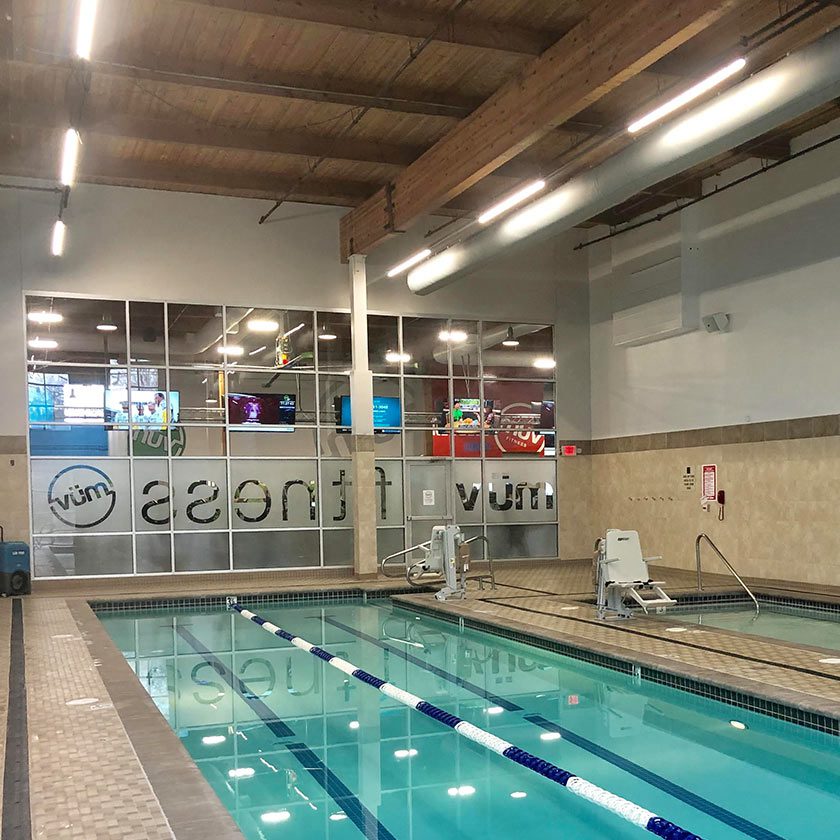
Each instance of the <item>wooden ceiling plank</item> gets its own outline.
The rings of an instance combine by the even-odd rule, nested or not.
[[[393,231],[404,228],[430,208],[442,206],[546,134],[719,19],[741,0],[675,0],[664,7],[660,0],[603,0],[575,27],[492,96],[396,178],[390,188],[380,190],[365,203],[342,218],[340,234],[342,260],[352,253],[367,253]]]
[[[462,119],[481,103],[477,99],[416,90],[401,91],[400,95],[382,96],[371,94],[369,85],[340,83],[302,75],[279,78],[277,74],[264,71],[226,68],[222,73],[216,66],[201,66],[191,62],[189,68],[156,58],[154,67],[146,66],[143,61],[121,63],[96,60],[90,63],[95,74],[106,76],[124,78],[153,83],[164,83],[240,94],[268,96],[352,107],[364,107],[407,114],[415,114]],[[26,61],[15,62],[21,69],[46,64],[70,70],[72,66],[72,60],[42,58],[30,50]]]
[[[371,34],[421,40],[434,33],[433,40],[443,43],[535,56],[539,54],[558,38],[559,33],[541,31],[515,26],[501,26],[482,20],[474,15],[457,15],[450,21],[442,14],[430,14],[404,4],[382,3],[374,0],[246,0],[178,0],[208,10],[224,10],[268,18],[322,25]]]

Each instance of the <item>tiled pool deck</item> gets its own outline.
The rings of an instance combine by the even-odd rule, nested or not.
[[[41,584],[34,595],[22,600],[22,626],[25,661],[29,804],[32,837],[41,840],[108,840],[158,838],[233,840],[242,836],[101,625],[87,602],[109,602],[111,608],[128,608],[138,601],[166,600],[177,606],[187,606],[187,600],[230,594],[307,593],[329,591],[336,598],[355,593],[400,589],[400,580],[360,580],[327,570],[313,574],[268,574],[196,577],[188,582],[154,578]],[[600,622],[587,600],[592,598],[591,563],[584,561],[498,565],[496,590],[474,591],[465,601],[440,604],[429,594],[395,594],[397,602],[456,621],[462,620],[617,668],[634,669],[641,676],[783,717],[794,716],[821,737],[834,732],[840,719],[840,667],[819,663],[826,651],[705,627],[670,634],[671,622],[653,618]],[[21,757],[10,733],[6,750],[0,751],[0,768],[4,768],[3,836],[25,839],[27,830],[5,833],[12,825],[26,825],[22,817],[26,804],[13,763]],[[0,600],[0,724],[6,732],[10,665],[15,669],[12,599]],[[752,581],[757,591],[768,596],[792,596],[840,605],[840,589],[779,581]],[[661,568],[657,573],[672,594],[696,592],[693,573]],[[731,579],[707,573],[704,578],[707,593],[733,592]],[[20,697],[11,702],[20,712]]]

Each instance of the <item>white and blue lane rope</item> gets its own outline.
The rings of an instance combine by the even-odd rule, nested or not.
[[[377,689],[388,697],[420,712],[454,730],[460,735],[508,759],[561,785],[576,795],[601,807],[621,818],[665,840],[702,840],[699,836],[680,827],[672,822],[548,762],[420,698],[369,673],[315,645],[286,631],[238,604],[232,598],[228,600],[228,606],[270,633],[315,656],[342,672]]]

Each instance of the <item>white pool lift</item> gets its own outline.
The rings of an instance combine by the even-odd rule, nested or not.
[[[661,557],[643,558],[638,532],[633,530],[608,529],[604,538],[599,538],[596,543],[595,568],[598,616],[605,619],[609,613],[619,617],[632,617],[632,611],[626,604],[627,598],[639,605],[646,614],[652,608],[658,610],[678,603],[661,588],[664,582],[651,580],[647,562],[661,560]]]

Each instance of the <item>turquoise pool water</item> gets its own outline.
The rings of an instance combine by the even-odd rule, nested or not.
[[[652,836],[502,757],[491,753],[269,634],[240,616],[226,612],[156,612],[102,615],[101,620],[248,840],[375,838],[405,840],[532,837],[597,840]],[[265,618],[509,741],[657,813],[710,840],[751,837],[761,840],[794,840],[835,835],[840,808],[840,744],[829,736],[528,646],[395,609],[385,602],[370,604],[300,604],[258,608]]]
[[[776,607],[771,604],[761,603],[758,617],[752,607],[714,608],[683,613],[678,611],[669,613],[669,618],[701,625],[715,627],[783,640],[805,645],[840,650],[840,615],[806,608]]]

